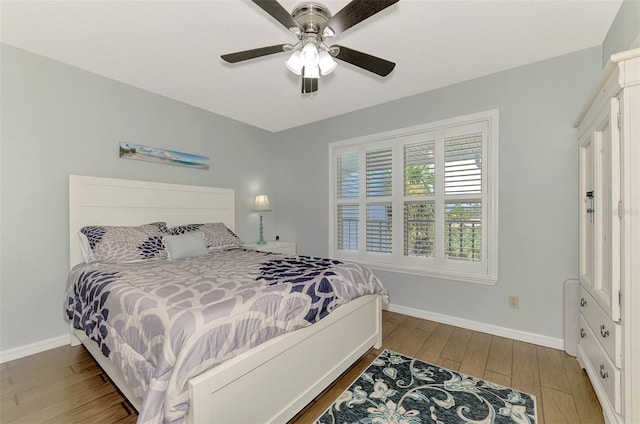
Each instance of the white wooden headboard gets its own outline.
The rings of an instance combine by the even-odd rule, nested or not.
[[[70,268],[84,260],[81,253],[78,232],[85,225],[140,225],[163,220],[170,226],[194,223],[221,222],[235,232],[235,193],[233,189],[139,181],[85,176],[69,175],[69,240]]]

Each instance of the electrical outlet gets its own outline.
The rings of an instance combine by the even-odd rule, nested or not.
[[[519,296],[509,296],[508,300],[509,304],[509,308],[515,309],[519,309]]]

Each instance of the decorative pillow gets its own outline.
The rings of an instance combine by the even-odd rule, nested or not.
[[[166,223],[161,222],[137,226],[84,226],[80,231],[87,239],[91,253],[90,262],[107,262],[111,263],[130,262],[158,258],[166,258],[166,253],[161,237],[167,233]]]
[[[199,231],[204,233],[205,244],[208,250],[218,250],[241,247],[242,243],[238,236],[234,233],[222,223],[205,223],[203,224],[192,224],[176,226],[169,228],[169,233],[172,235],[176,235]]]
[[[191,232],[178,235],[167,235],[163,237],[164,246],[166,247],[169,260],[177,260],[187,258],[204,256],[208,254],[208,253],[204,240],[204,233],[200,231],[195,232]]]
[[[90,244],[86,235],[80,231],[79,230],[78,234],[80,241],[80,247],[82,255],[85,261],[85,263],[89,263],[92,262],[93,255],[92,252]]]

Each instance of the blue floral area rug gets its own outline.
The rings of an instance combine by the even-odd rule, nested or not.
[[[411,358],[386,349],[374,361],[316,422],[316,424],[422,424],[426,423],[445,424],[480,424],[503,423],[535,424],[537,421],[535,396]]]

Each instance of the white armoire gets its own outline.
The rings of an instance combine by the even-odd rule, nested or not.
[[[580,174],[579,178],[580,236],[579,268],[580,294],[580,319],[577,357],[580,364],[586,371],[601,404],[606,422],[610,424],[640,424],[640,49],[633,49],[612,56],[592,94],[576,120],[579,133]]]

